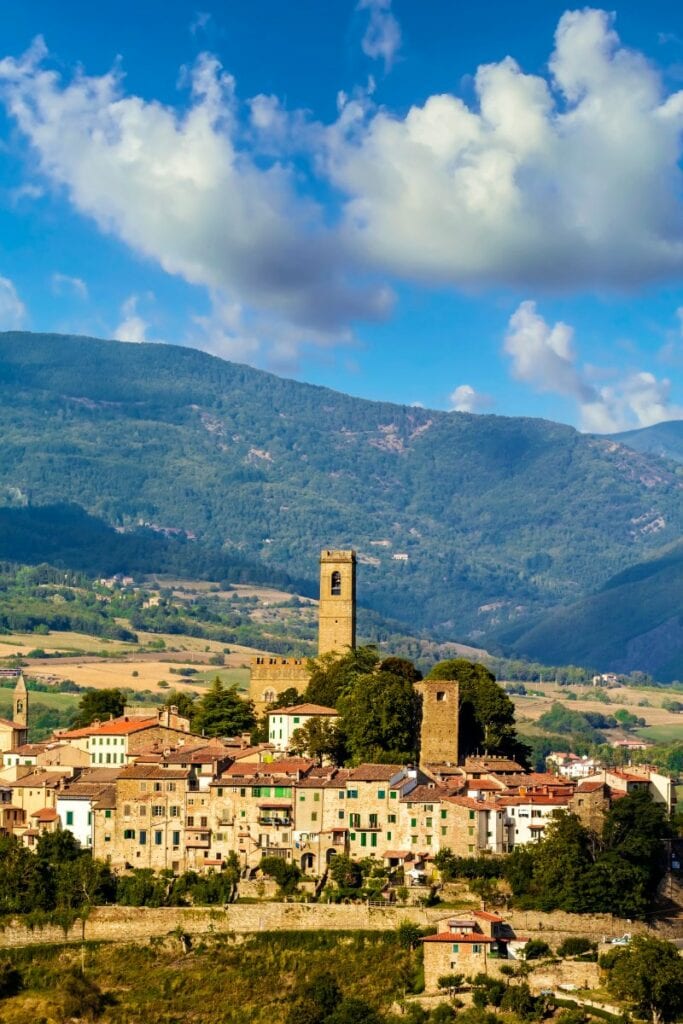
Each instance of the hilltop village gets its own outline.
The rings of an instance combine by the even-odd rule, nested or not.
[[[420,764],[363,764],[347,769],[292,754],[293,736],[311,720],[335,721],[336,709],[308,703],[278,708],[278,695],[291,686],[303,691],[309,678],[305,662],[295,659],[255,657],[252,664],[250,696],[268,714],[268,741],[253,746],[248,735],[207,740],[190,732],[190,722],[174,708],[127,708],[123,716],[60,732],[42,743],[28,743],[29,695],[21,676],[15,689],[13,721],[0,721],[3,766],[0,776],[0,829],[32,847],[43,831],[69,830],[83,846],[118,872],[143,867],[174,872],[219,870],[234,853],[245,878],[254,875],[265,855],[295,863],[303,873],[320,879],[337,853],[356,859],[373,858],[390,868],[402,867],[411,882],[424,880],[437,853],[447,848],[457,856],[504,855],[521,846],[538,842],[556,811],[571,810],[588,827],[597,829],[610,806],[625,794],[644,789],[671,814],[675,798],[671,779],[650,768],[592,769],[583,778],[562,764],[545,773],[529,772],[509,757],[459,756],[458,681],[425,680],[415,684],[422,697]],[[343,653],[356,643],[356,580],[354,551],[323,551],[321,555],[319,653]]]

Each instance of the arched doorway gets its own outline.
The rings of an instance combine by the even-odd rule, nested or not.
[[[314,867],[314,863],[315,859],[313,853],[308,852],[301,855],[301,867],[302,871],[307,872],[312,871]]]

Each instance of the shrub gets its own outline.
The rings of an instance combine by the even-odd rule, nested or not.
[[[589,938],[582,936],[572,936],[564,939],[556,951],[559,957],[567,957],[578,956],[590,952],[596,948],[596,944],[591,942]]]
[[[532,939],[526,943],[523,950],[525,961],[540,959],[551,955],[551,950],[549,945],[542,940]]]

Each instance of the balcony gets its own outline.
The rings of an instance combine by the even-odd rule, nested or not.
[[[185,845],[187,849],[191,848],[208,849],[211,844],[211,831],[202,829],[190,829],[186,831]]]
[[[282,827],[289,826],[293,823],[291,817],[279,815],[261,815],[258,819],[259,826],[265,826]]]

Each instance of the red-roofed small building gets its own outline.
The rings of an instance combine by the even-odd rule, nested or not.
[[[87,727],[71,730],[66,730],[55,733],[55,738],[61,741],[71,743],[80,749],[88,752],[91,767],[123,766],[135,760],[137,753],[149,748],[155,742],[161,750],[192,739],[201,741],[201,737],[193,737],[183,729],[171,728],[160,723],[160,713],[147,717],[125,715],[103,722],[96,721]]]
[[[437,923],[437,933],[422,938],[424,957],[425,993],[439,992],[438,979],[457,972],[466,976],[489,972],[491,965],[508,956],[508,943],[514,940],[514,932],[500,915],[479,911],[471,915],[454,915]]]

